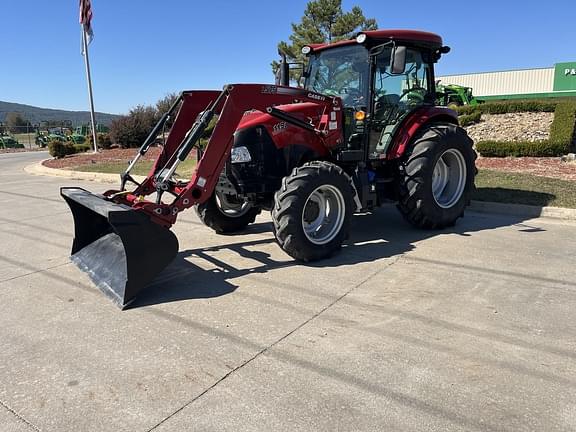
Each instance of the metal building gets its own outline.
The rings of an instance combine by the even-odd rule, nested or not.
[[[556,63],[552,68],[517,70],[442,76],[436,78],[444,85],[455,84],[472,88],[475,96],[480,99],[486,100],[497,99],[542,98],[576,96],[576,62]]]

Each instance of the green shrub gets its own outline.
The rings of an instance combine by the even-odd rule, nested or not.
[[[513,142],[483,141],[476,144],[477,151],[484,157],[505,157],[509,156],[522,157],[551,157],[564,155],[569,152],[574,136],[576,125],[576,101],[570,101],[568,102],[559,102],[555,104],[554,118],[550,132],[550,139],[545,141],[527,142]],[[544,103],[540,101],[541,107],[544,107]]]
[[[469,125],[472,124],[477,123],[481,120],[482,112],[480,111],[474,111],[470,114],[461,115],[460,114],[459,119],[460,126],[464,127]]]
[[[81,153],[86,152],[92,150],[93,147],[89,144],[86,143],[82,144],[74,144],[75,153]]]
[[[58,140],[53,140],[48,143],[48,148],[50,155],[57,158],[61,158],[67,155],[75,154],[76,152],[75,146],[69,142],[65,142]]]
[[[468,115],[476,111],[479,111],[485,114],[500,114],[522,112],[553,112],[559,103],[556,101],[528,100],[509,100],[511,101],[489,102],[475,106],[467,105],[455,108],[459,115]]]
[[[564,154],[568,153],[571,147],[574,138],[576,123],[576,102],[564,102],[558,104],[556,108],[553,122],[550,131],[550,142],[564,147]]]
[[[112,145],[112,142],[108,133],[98,133],[97,136],[98,144],[98,148],[105,149],[110,149]],[[91,148],[93,148],[93,137],[91,134],[88,138],[88,142]]]
[[[481,141],[476,144],[476,150],[484,157],[506,157],[510,156],[519,157],[547,157],[560,156],[566,153],[566,149],[565,145],[548,141],[537,141],[533,142],[523,141],[510,142],[496,141]]]
[[[114,119],[110,127],[110,137],[114,142],[124,148],[140,147],[150,133],[157,121],[157,111],[154,107],[137,106],[130,111],[128,115]]]
[[[458,116],[465,115],[469,115],[479,111],[479,106],[467,105],[462,105],[464,106],[450,107],[450,108],[457,112]]]

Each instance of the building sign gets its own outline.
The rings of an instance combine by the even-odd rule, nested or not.
[[[576,62],[571,62],[567,63],[557,63],[555,66],[554,80],[554,84],[553,91],[570,91],[576,90]]]

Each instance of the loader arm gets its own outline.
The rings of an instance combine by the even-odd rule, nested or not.
[[[285,119],[308,131],[310,139],[327,146],[332,146],[342,141],[342,113],[339,99],[288,87],[240,84],[226,86],[223,91],[195,91],[182,93],[153,129],[122,177],[121,190],[108,191],[101,196],[77,187],[61,187],[61,194],[72,211],[75,232],[71,260],[92,279],[95,284],[121,308],[125,308],[132,303],[140,291],[176,257],[179,249],[177,238],[169,228],[176,220],[178,212],[209,199],[216,185],[221,171],[233,146],[234,134],[245,112],[255,110]],[[162,152],[144,181],[138,184],[129,174],[136,163],[148,150],[160,132],[176,111],[175,121]],[[218,117],[212,134],[190,181],[184,182],[173,179],[177,167],[198,144],[210,121]],[[278,106],[300,102],[312,102],[318,106],[316,124],[308,124],[282,111]],[[133,191],[125,190],[128,183],[136,183]],[[145,198],[155,194],[153,202]]]
[[[317,140],[321,145],[332,146],[342,142],[342,114],[340,98],[329,97],[301,89],[279,86],[255,84],[238,84],[225,86],[222,92],[208,91],[196,91],[184,92],[180,99],[182,103],[164,148],[146,179],[131,192],[123,191],[109,191],[104,194],[110,200],[118,204],[130,205],[133,209],[147,213],[154,222],[169,228],[176,220],[178,213],[208,199],[212,194],[224,165],[229,156],[234,140],[234,134],[245,112],[256,110],[278,117],[282,112],[276,106],[302,102],[312,102],[318,106],[318,124],[301,124],[301,127],[309,131],[311,140]],[[197,148],[202,134],[214,116],[218,118],[211,136],[204,150],[190,181],[184,183],[172,180],[179,163],[184,161],[192,149]],[[153,201],[143,198],[155,193],[157,198]],[[167,203],[162,200],[167,196],[173,196],[172,202]],[[148,148],[140,150],[138,158]],[[299,125],[295,118],[293,124]]]

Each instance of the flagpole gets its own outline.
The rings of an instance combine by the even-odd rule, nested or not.
[[[93,145],[95,154],[98,151],[96,126],[95,115],[92,86],[90,67],[88,51],[88,47],[86,30],[84,25],[81,25],[82,29],[82,38],[84,55],[88,88],[90,107],[92,129]]]

